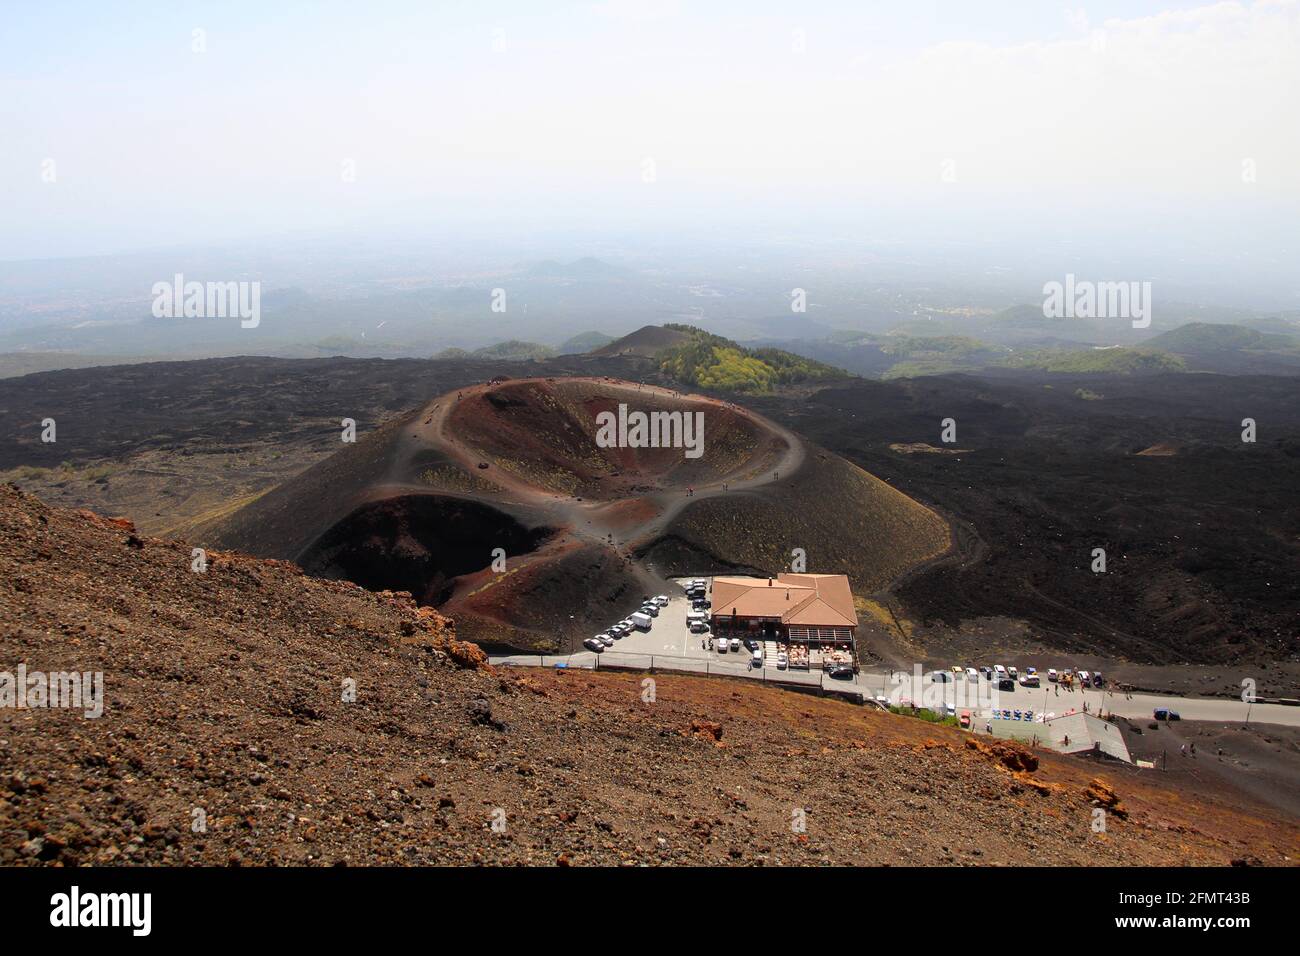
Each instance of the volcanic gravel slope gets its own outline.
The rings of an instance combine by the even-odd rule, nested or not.
[[[103,671],[107,692],[103,717],[46,709],[0,709],[0,862],[12,864],[574,863],[972,863],[1137,864],[1289,862],[1300,847],[1294,819],[1161,789],[1147,776],[1104,769],[966,738],[959,732],[834,701],[703,678],[658,677],[650,703],[640,676],[534,671],[494,674],[475,647],[455,640],[450,622],[403,594],[369,592],[346,582],[313,579],[287,563],[212,552],[207,572],[192,572],[189,545],[139,536],[128,521],[51,508],[10,486],[0,488],[0,659],[6,669]],[[1108,808],[1104,835],[1090,829],[1096,806]],[[795,809],[806,811],[807,833],[793,831]],[[356,701],[343,702],[343,680],[356,681]],[[206,814],[206,833],[192,830],[196,808]]]
[[[595,628],[634,609],[642,594],[663,591],[667,576],[735,569],[771,574],[788,566],[794,548],[804,549],[811,570],[847,574],[858,592],[870,592],[949,548],[948,527],[941,517],[860,469],[804,442],[797,435],[728,401],[598,376],[567,376],[495,381],[449,392],[385,425],[206,529],[203,537],[217,546],[297,562],[312,574],[414,593],[420,603],[445,607],[460,620],[462,636],[482,643],[549,650],[574,647]],[[684,447],[604,447],[596,441],[600,416],[623,408],[636,412],[699,415],[704,420],[700,455],[687,457]],[[508,557],[505,571],[491,565],[496,547]]]

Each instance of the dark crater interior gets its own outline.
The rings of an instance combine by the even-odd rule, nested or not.
[[[350,580],[370,590],[407,590],[422,604],[437,605],[449,598],[456,578],[489,567],[494,549],[502,547],[508,557],[529,553],[554,532],[548,527],[528,528],[506,513],[477,502],[446,496],[408,495],[364,504],[331,528],[307,549],[298,561],[307,573],[321,577]]]

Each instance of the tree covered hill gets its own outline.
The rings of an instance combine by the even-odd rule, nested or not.
[[[733,341],[688,325],[666,324],[665,328],[688,334],[689,339],[656,355],[662,371],[676,381],[691,386],[715,390],[753,393],[768,392],[780,386],[846,377],[848,373],[832,366],[779,349],[768,347],[753,349],[743,347]]]

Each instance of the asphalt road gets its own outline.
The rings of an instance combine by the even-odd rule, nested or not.
[[[1137,719],[1152,719],[1156,707],[1173,708],[1184,720],[1201,720],[1225,723],[1255,723],[1300,727],[1300,707],[1261,703],[1249,705],[1239,700],[1135,694],[1131,696],[1099,690],[1053,692],[1056,685],[1048,684],[1045,688],[1031,689],[1018,686],[1014,692],[1001,692],[996,705],[1000,708],[1028,710],[1058,715],[1081,710],[1086,700],[1091,713],[1104,712]],[[835,680],[818,673],[748,667],[741,655],[683,655],[679,649],[625,651],[619,645],[601,655],[605,665],[745,678],[761,682],[820,685],[829,690],[858,691],[870,698],[888,696],[893,686],[886,671],[863,671],[853,681]],[[586,652],[560,656],[516,655],[491,655],[493,665],[522,666],[565,666],[589,669],[599,666],[594,653]],[[952,701],[960,682],[942,685],[945,700]],[[661,616],[647,638],[655,634]]]

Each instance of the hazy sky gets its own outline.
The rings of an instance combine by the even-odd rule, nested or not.
[[[378,234],[402,228],[673,228],[688,231],[761,222],[775,231],[963,236],[989,230],[1029,243],[1064,235],[1099,244],[1184,241],[1234,254],[1295,253],[1300,207],[1300,6],[1287,0],[1250,3],[1106,2],[1077,7],[1046,2],[702,3],[613,0],[602,3],[31,3],[10,5],[0,43],[0,259],[96,254],[203,240],[315,231]]]

